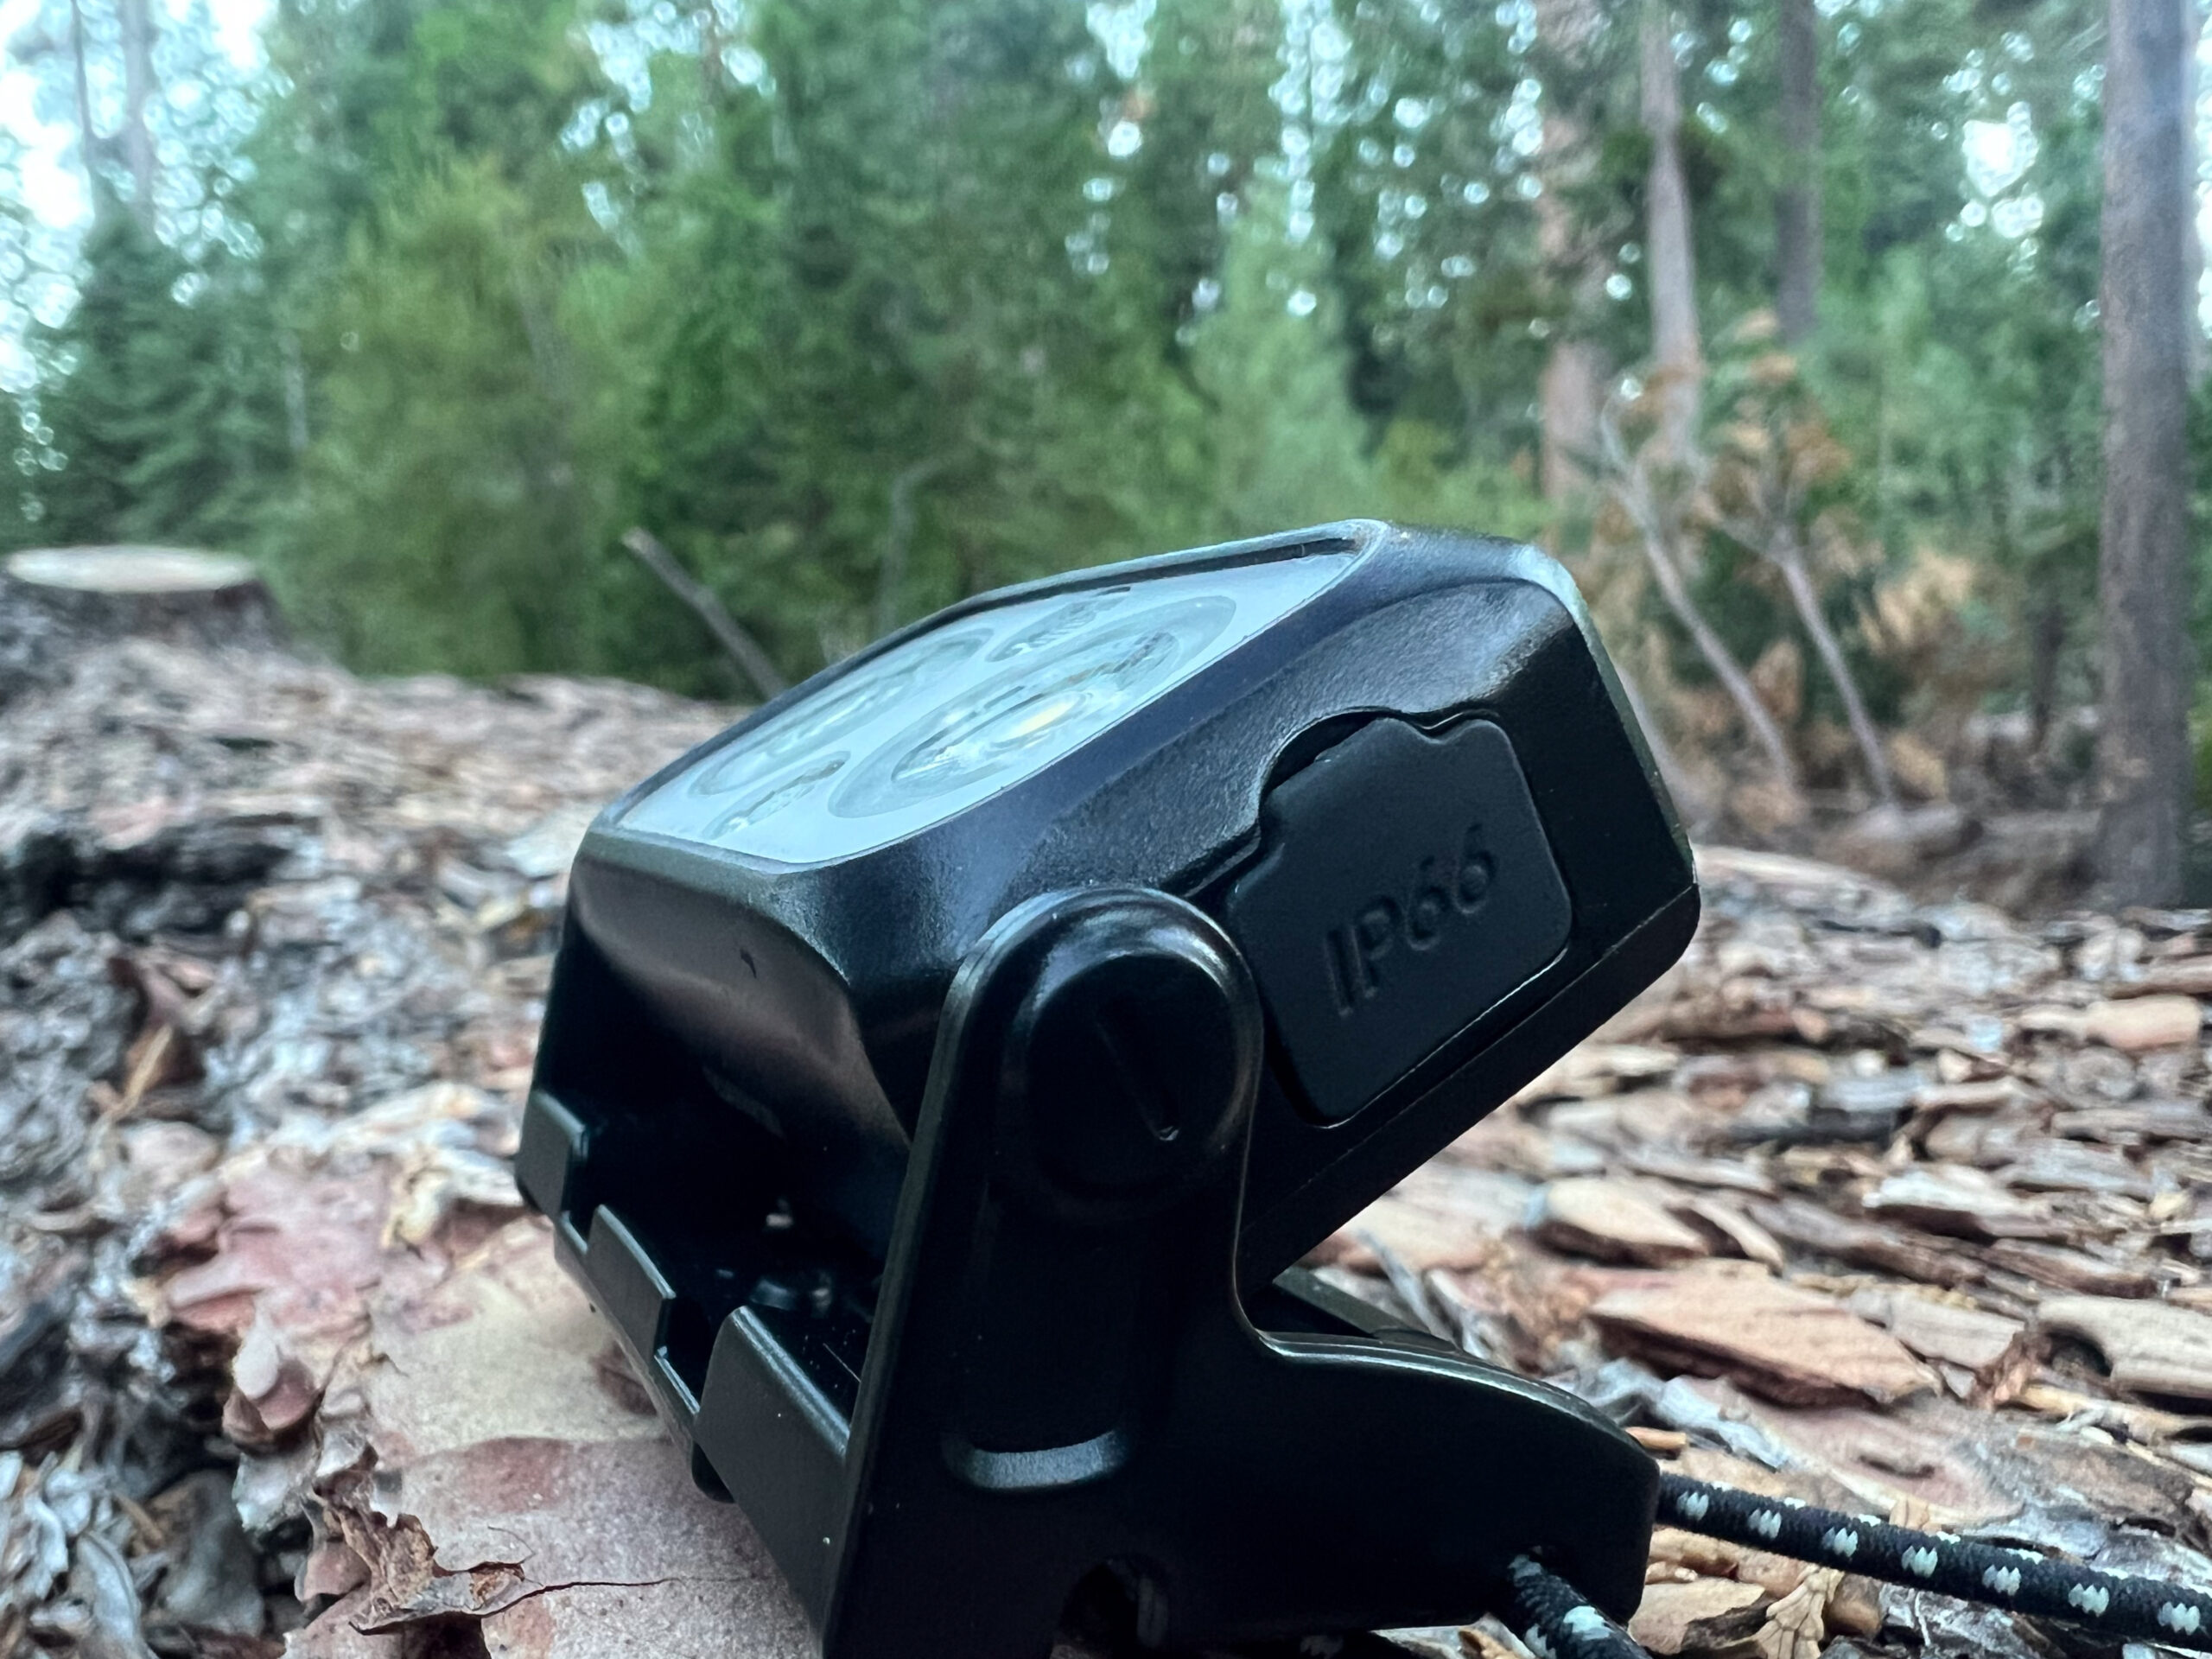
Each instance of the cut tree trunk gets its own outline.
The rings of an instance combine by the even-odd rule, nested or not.
[[[12,554],[0,569],[0,702],[60,677],[67,657],[91,645],[123,637],[148,637],[194,645],[265,647],[276,642],[284,632],[277,610],[251,564],[241,558],[211,552],[143,546],[105,546],[33,550]]]
[[[1823,261],[1823,232],[1819,173],[1821,98],[1818,79],[1818,18],[1815,0],[1781,0],[1778,22],[1779,113],[1784,154],[1784,175],[1776,201],[1777,317],[1783,339],[1795,345],[1810,335],[1816,326],[1821,273]]]
[[[2099,760],[2101,810],[2096,864],[2109,899],[2119,904],[2171,905],[2181,896],[2183,836],[2192,785],[2188,722],[2193,677],[2189,635],[2189,461],[2186,431],[2194,303],[2184,241],[2194,227],[2181,6],[2174,0],[2111,0],[2104,97],[2101,314],[2103,332],[2105,491],[2100,546],[2104,688]]]

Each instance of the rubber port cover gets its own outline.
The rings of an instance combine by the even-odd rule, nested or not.
[[[1310,1108],[1325,1121],[1344,1121],[1560,955],[1569,932],[1573,907],[1510,741],[1497,724],[1476,719],[1431,737],[1402,720],[1378,717],[1272,790],[1262,810],[1263,856],[1229,889],[1224,920],[1251,965],[1279,1045]]]

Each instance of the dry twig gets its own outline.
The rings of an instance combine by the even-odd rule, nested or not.
[[[1621,431],[1618,404],[1611,401],[1599,417],[1599,432],[1613,497],[1636,526],[1643,553],[1660,593],[1738,709],[1745,724],[1767,757],[1776,779],[1795,804],[1802,805],[1803,790],[1800,772],[1783,732],[1751,682],[1749,675],[1711,625],[1690,593],[1675,547],[1677,531],[1650,478],[1643,451],[1631,453]]]
[[[623,546],[700,617],[735,664],[754,685],[764,702],[781,693],[788,685],[760,642],[732,616],[717,597],[682,567],[664,544],[642,527],[633,527],[622,536]]]

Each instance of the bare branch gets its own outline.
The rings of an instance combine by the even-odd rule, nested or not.
[[[732,616],[717,597],[687,572],[662,542],[641,527],[633,527],[622,536],[622,545],[702,619],[730,658],[753,684],[765,702],[788,688],[763,645]]]
[[[1698,781],[1687,772],[1656,720],[1635,679],[1615,660],[1614,673],[1664,785],[1694,836],[1701,836],[1713,814],[1713,804]]]
[[[913,498],[921,485],[949,466],[950,457],[940,455],[925,459],[908,466],[893,477],[889,490],[889,511],[874,605],[874,632],[879,636],[889,632],[897,622],[899,590],[903,587],[914,522]]]
[[[1662,595],[1736,706],[1745,726],[1766,755],[1777,781],[1795,801],[1802,803],[1803,792],[1800,774],[1783,730],[1751,683],[1748,674],[1701,613],[1685,582],[1661,507],[1652,496],[1640,454],[1631,455],[1619,430],[1617,410],[1610,405],[1599,416],[1599,435],[1612,472],[1615,497],[1637,524],[1643,550]]]
[[[1777,518],[1767,532],[1738,519],[1715,516],[1710,521],[1714,527],[1774,568],[1781,576],[1796,609],[1845,706],[1847,721],[1878,803],[1891,807],[1898,803],[1894,777],[1878,729],[1871,718],[1840,642],[1827,621],[1791,519]]]

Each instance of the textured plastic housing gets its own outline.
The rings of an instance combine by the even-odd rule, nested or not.
[[[791,691],[614,803],[582,843],[539,1058],[538,1086],[584,1121],[657,1120],[662,1142],[739,1116],[777,1141],[782,1194],[803,1221],[830,1223],[863,1255],[884,1249],[946,990],[957,964],[995,921],[1034,894],[1106,883],[1137,884],[1186,898],[1222,921],[1249,959],[1268,1009],[1270,1062],[1255,1116],[1240,1237],[1240,1280],[1260,1285],[1500,1102],[1640,989],[1679,953],[1695,921],[1690,857],[1580,600],[1565,572],[1535,550],[1494,540],[1357,522],[1079,573],[957,605]],[[1309,600],[1046,767],[908,837],[826,863],[780,863],[641,826],[633,808],[705,758],[913,639],[952,630],[986,610],[1253,563],[1310,558],[1340,566]],[[1327,1006],[1349,984],[1349,1010]]]
[[[1610,1015],[1679,954],[1698,912],[1689,855],[1571,584],[1531,549],[1354,523],[1074,575],[957,606],[790,693],[616,802],[580,849],[518,1160],[518,1180],[644,1376],[705,1489],[738,1499],[820,1631],[827,1659],[1041,1659],[1066,1599],[1103,1573],[1123,1589],[1145,1640],[1181,1648],[1465,1620],[1518,1555],[1537,1550],[1616,1617],[1640,1594],[1657,1478],[1649,1457],[1580,1402],[1382,1322],[1291,1264]]]

